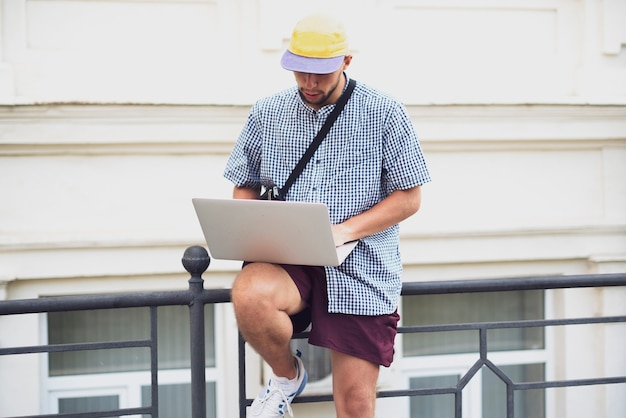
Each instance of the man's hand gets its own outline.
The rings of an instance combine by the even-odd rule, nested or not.
[[[350,235],[349,231],[345,228],[344,224],[336,224],[331,226],[331,228],[333,235],[335,246],[338,247],[350,241],[351,241]]]

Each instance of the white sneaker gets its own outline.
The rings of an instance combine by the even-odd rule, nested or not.
[[[284,417],[287,412],[293,418],[293,412],[290,405],[293,399],[303,391],[306,385],[308,377],[307,373],[300,358],[301,354],[298,350],[296,358],[294,357],[296,361],[297,375],[293,382],[286,378],[282,377],[278,377],[272,374],[267,385],[253,402],[251,406],[250,417],[280,418]]]

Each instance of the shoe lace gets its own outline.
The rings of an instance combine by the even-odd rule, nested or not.
[[[259,415],[263,411],[266,406],[274,410],[271,412],[274,412],[284,416],[284,411],[281,410],[281,405],[285,405],[290,416],[293,417],[293,412],[288,398],[285,394],[282,389],[273,387],[266,391],[262,398],[258,399],[253,403],[252,407],[252,411],[254,415]],[[274,397],[276,394],[278,398]]]

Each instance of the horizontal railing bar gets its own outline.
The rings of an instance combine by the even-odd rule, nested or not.
[[[422,396],[446,394],[454,394],[457,392],[457,388],[453,387],[448,387],[444,388],[434,388],[412,389],[381,391],[379,391],[376,396],[379,398],[397,397],[408,396]],[[291,403],[303,403],[326,402],[333,401],[333,394],[324,394],[322,395],[301,395],[295,398]],[[247,406],[251,405],[253,399],[247,399]]]
[[[198,300],[206,304],[219,303],[227,303],[231,301],[231,289],[227,288],[222,289],[205,289],[204,292],[196,296]]]
[[[293,400],[292,403],[306,403],[327,402],[332,402],[334,399],[332,394],[326,394],[324,395],[300,395]]]
[[[617,273],[615,274],[603,274],[533,277],[521,277],[489,279],[441,281],[417,282],[403,282],[402,296],[433,294],[468,293],[550,289],[626,286],[626,273]]]
[[[147,347],[151,347],[151,340],[130,340],[128,341],[96,342],[90,343],[55,344],[42,346],[16,347],[10,348],[0,348],[0,355],[24,354],[61,352],[93,350],[102,349],[110,349]]]
[[[592,385],[613,384],[626,383],[626,377],[610,377],[606,378],[585,379],[562,381],[540,382],[531,382],[514,384],[514,390],[526,390],[565,387]],[[399,397],[412,396],[424,396],[446,394],[455,394],[458,389],[454,387],[446,388],[411,389],[401,390],[395,390],[381,391],[377,392],[377,398]],[[325,402],[334,400],[332,394],[324,395],[301,395],[293,400],[293,403],[302,403]],[[252,403],[252,399],[247,399],[248,406]]]
[[[108,295],[94,295],[50,297],[31,299],[0,301],[0,315],[5,315],[84,310],[175,305],[188,305],[195,298],[204,303],[223,303],[230,302],[230,289],[206,289],[199,295],[194,295],[188,290],[183,291],[131,293]],[[576,288],[589,287],[626,286],[626,273],[613,274],[512,278],[477,280],[432,281],[428,282],[404,282],[402,290],[402,296],[438,294],[505,291]]]
[[[85,310],[125,308],[176,305],[189,305],[193,299],[206,304],[230,302],[230,289],[207,289],[200,295],[195,295],[188,291],[128,293],[124,294],[48,297],[33,299],[0,301],[0,315],[27,314],[49,312],[55,312]]]
[[[140,407],[136,408],[126,408],[118,410],[91,412],[87,412],[63,414],[32,415],[12,417],[5,417],[8,418],[97,418],[114,417],[131,415],[146,414],[152,415],[152,407]]]
[[[626,316],[615,316],[611,317],[596,317],[555,319],[535,320],[513,321],[472,323],[460,324],[448,324],[421,326],[406,326],[398,327],[398,333],[409,333],[430,332],[449,331],[468,330],[491,329],[524,328],[569,325],[574,325],[597,324],[626,322]]]
[[[417,389],[393,390],[385,391],[381,391],[377,392],[377,397],[380,398],[392,397],[411,396],[426,396],[431,395],[450,394],[454,394],[458,391],[454,386],[449,388],[439,388]]]
[[[190,291],[173,291],[171,292],[138,293],[116,294],[48,297],[33,299],[11,300],[0,302],[0,315],[27,314],[35,313],[106,309],[176,305],[188,305],[194,297]]]
[[[521,390],[540,389],[553,388],[583,386],[626,383],[626,375],[621,377],[607,377],[601,378],[583,379],[559,381],[533,382],[518,383],[514,384],[514,390]]]

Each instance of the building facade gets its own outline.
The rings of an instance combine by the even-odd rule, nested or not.
[[[626,272],[626,2],[622,0],[356,0],[317,2],[278,0],[0,0],[0,301],[54,296],[184,289],[188,278],[179,261],[186,247],[204,242],[190,199],[194,197],[230,197],[231,185],[221,177],[226,160],[253,101],[292,84],[293,78],[278,65],[296,19],[310,11],[325,10],[340,15],[346,23],[354,56],[349,75],[405,102],[425,152],[434,182],[424,187],[421,212],[401,224],[401,242],[406,282],[439,280]],[[121,352],[112,354],[90,353],[84,357],[32,355],[0,357],[0,416],[43,414],[97,407],[142,405],[150,380],[142,354]],[[493,335],[494,359],[516,377],[528,380],[586,378],[626,374],[626,331],[621,324]],[[402,299],[402,321],[409,326],[447,321],[624,315],[626,290],[617,288],[448,297],[411,297]],[[0,316],[0,348],[142,335],[143,312],[91,312],[85,314]],[[476,358],[474,342],[464,334],[427,338],[398,336],[395,363],[381,374],[381,389],[445,385],[461,376]],[[229,304],[208,308],[207,393],[213,405],[208,416],[231,418],[237,402],[236,324]],[[528,395],[519,402],[522,417],[622,417],[626,412],[625,385],[557,390]],[[162,351],[164,400],[184,398],[189,380],[182,308],[164,311],[161,333],[169,343]],[[464,393],[464,417],[502,417],[497,381],[485,371]],[[419,417],[449,408],[449,398],[434,398],[427,401],[379,399],[379,416]],[[313,379],[306,393],[325,393],[331,387],[326,353],[304,346]],[[213,260],[205,276],[205,287],[229,288],[240,263]],[[252,351],[248,357],[248,387],[252,397],[267,371]],[[332,404],[294,405],[298,417],[333,416]]]

